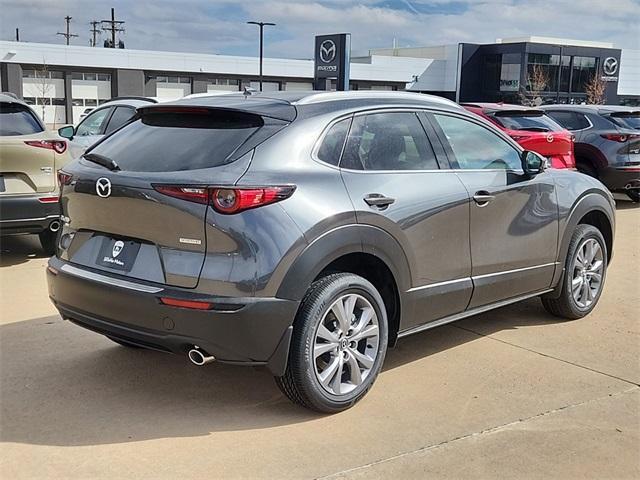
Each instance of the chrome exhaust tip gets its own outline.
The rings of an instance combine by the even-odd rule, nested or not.
[[[51,232],[57,232],[60,228],[61,225],[59,221],[57,220],[55,220],[50,223],[49,228]]]
[[[202,366],[215,360],[215,357],[207,354],[201,350],[195,345],[193,349],[189,350],[188,355],[189,360],[194,364],[198,366]]]

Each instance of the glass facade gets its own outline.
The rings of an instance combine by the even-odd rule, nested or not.
[[[586,90],[586,85],[597,73],[597,58],[593,57],[574,56],[573,61],[571,80],[571,92],[584,93]]]
[[[570,56],[563,55],[560,63],[560,56],[555,54],[535,54],[531,53],[528,55],[527,72],[529,78],[533,77],[536,70],[544,75],[547,82],[543,91],[548,92],[556,92],[558,89],[558,75],[560,72],[560,91],[564,92],[568,92],[571,70],[570,71],[571,60]],[[530,84],[528,88],[530,91]]]

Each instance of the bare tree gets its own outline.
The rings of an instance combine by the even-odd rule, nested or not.
[[[537,106],[542,103],[542,99],[541,95],[549,84],[549,78],[547,73],[541,65],[534,65],[532,71],[527,78],[526,86],[520,89],[520,97],[522,105],[533,106]]]
[[[588,104],[605,104],[605,93],[606,83],[597,72],[591,78],[585,85],[585,90]]]
[[[35,87],[37,96],[36,97],[36,104],[39,103],[42,105],[42,120],[46,123],[45,117],[46,105],[51,102],[49,93],[53,87],[53,85],[50,79],[49,68],[44,58],[42,65],[35,69]],[[54,123],[55,121],[55,115],[54,117]]]

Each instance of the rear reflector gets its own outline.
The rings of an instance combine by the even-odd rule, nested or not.
[[[200,310],[209,310],[213,308],[213,303],[207,302],[187,300],[178,299],[166,297],[161,297],[160,299],[161,303],[170,306],[184,308]]]
[[[48,197],[39,197],[38,200],[39,202],[44,203],[56,203],[59,201],[59,197],[57,196],[50,196]]]

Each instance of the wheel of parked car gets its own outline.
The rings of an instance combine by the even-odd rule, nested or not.
[[[46,254],[50,256],[55,255],[56,237],[57,236],[56,232],[52,232],[51,230],[43,230],[39,235],[40,242],[43,249]]]
[[[387,348],[388,333],[386,312],[383,300],[373,285],[362,277],[346,273],[337,273],[321,278],[312,284],[303,300],[295,321],[288,365],[284,376],[276,378],[276,382],[284,394],[294,402],[321,412],[333,413],[349,408],[364,396],[375,380],[382,366]]]
[[[578,162],[576,166],[579,172],[594,178],[598,178],[598,175],[596,170],[590,163],[582,162]]]
[[[640,202],[640,190],[636,189],[634,190],[629,190],[627,193],[628,196],[633,202],[638,203]]]
[[[565,263],[565,273],[561,287],[561,295],[557,298],[542,297],[543,304],[547,311],[556,316],[568,319],[576,319],[581,318],[590,313],[596,305],[602,292],[607,268],[607,247],[601,232],[596,228],[590,225],[578,225],[572,237]]]

